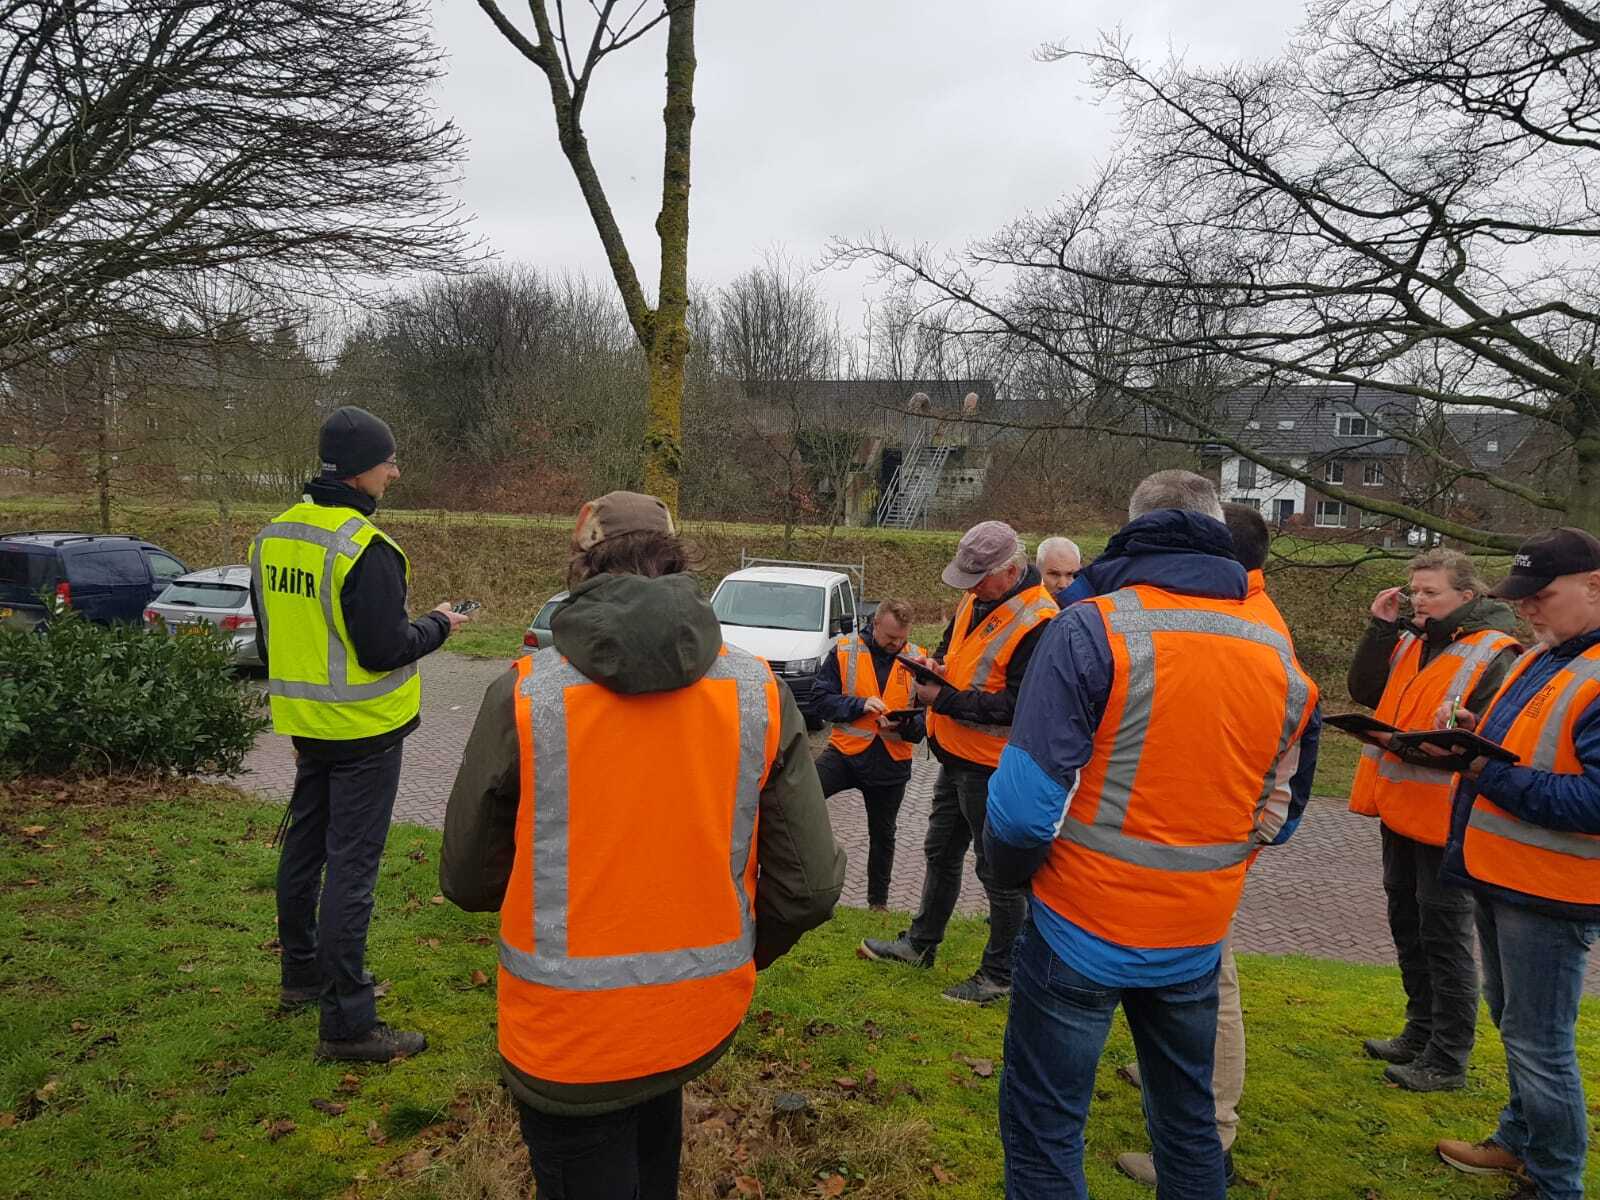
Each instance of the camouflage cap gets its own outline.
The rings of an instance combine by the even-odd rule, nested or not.
[[[661,500],[651,495],[626,491],[615,491],[586,502],[579,510],[572,540],[573,551],[581,553],[608,539],[630,533],[655,532],[671,535],[676,533],[670,512]]]

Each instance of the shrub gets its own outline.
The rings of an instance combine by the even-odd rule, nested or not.
[[[129,625],[97,626],[68,611],[54,614],[47,626],[34,633],[0,628],[0,770],[9,773],[115,773],[136,772],[234,775],[266,721],[262,696],[235,677],[224,641],[213,635],[170,637]]]

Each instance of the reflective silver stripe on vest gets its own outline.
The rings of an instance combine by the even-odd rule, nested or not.
[[[743,887],[753,845],[769,722],[766,687],[770,674],[763,661],[729,647],[704,678],[735,680],[738,694],[739,746],[729,869],[740,908],[740,933],[735,939],[718,945],[610,956],[569,957],[567,943],[569,858],[567,740],[565,693],[570,687],[598,687],[563,659],[551,646],[535,653],[531,670],[520,686],[530,705],[534,751],[533,908],[534,950],[531,954],[500,941],[500,964],[512,975],[527,982],[569,990],[605,990],[709,978],[735,970],[751,960],[756,942],[753,903]]]
[[[301,522],[274,522],[265,527],[253,543],[253,566],[262,610],[263,640],[267,638],[265,590],[259,576],[263,543],[271,538],[308,542],[322,547],[325,551],[319,594],[328,635],[328,684],[272,679],[269,671],[268,690],[270,694],[286,698],[328,702],[353,702],[378,698],[404,686],[419,671],[416,661],[389,672],[379,679],[360,684],[348,683],[348,652],[335,623],[333,583],[336,554],[356,559],[364,548],[353,537],[368,523],[363,517],[354,517],[332,531]]]
[[[843,682],[844,695],[853,696],[855,692],[859,659],[863,648],[863,642],[858,634],[853,633],[840,641],[838,648],[846,653],[846,664]]]
[[[1562,832],[1522,822],[1503,813],[1490,811],[1475,806],[1469,818],[1469,827],[1525,845],[1572,857],[1589,860],[1600,860],[1600,837]]]
[[[1128,660],[1126,696],[1119,725],[1109,753],[1096,815],[1092,824],[1066,819],[1059,836],[1087,849],[1140,866],[1179,872],[1220,870],[1246,861],[1256,846],[1254,835],[1242,842],[1192,846],[1164,845],[1124,834],[1123,830],[1153,711],[1156,684],[1154,634],[1166,632],[1196,633],[1234,638],[1268,646],[1277,652],[1286,672],[1288,692],[1283,729],[1256,803],[1253,824],[1258,825],[1276,784],[1278,766],[1291,745],[1309,700],[1309,686],[1297,669],[1289,643],[1277,631],[1261,623],[1209,610],[1145,610],[1136,592],[1126,590],[1113,593],[1107,623],[1111,632],[1124,638]]]
[[[1043,610],[1055,608],[1052,600],[1040,597],[1024,604],[1023,597],[1018,595],[991,613],[979,624],[979,629],[1001,617],[1008,627],[1003,634],[990,640],[979,659],[967,688],[973,690],[985,690],[993,674],[1001,653],[1012,648],[1032,626],[1030,619]],[[995,729],[991,726],[974,726],[986,731]]]
[[[1536,770],[1554,771],[1562,735],[1567,723],[1567,708],[1570,703],[1570,693],[1584,682],[1600,680],[1600,659],[1575,658],[1558,673],[1558,678],[1565,676],[1565,680],[1550,705],[1551,716],[1544,725],[1529,765]]]
[[[1380,777],[1389,781],[1401,783],[1420,783],[1434,785],[1447,785],[1453,780],[1452,773],[1405,762],[1391,755],[1387,755],[1374,745],[1362,745],[1361,758],[1372,760]]]

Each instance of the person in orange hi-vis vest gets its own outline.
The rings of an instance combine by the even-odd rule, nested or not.
[[[523,658],[487,690],[448,802],[440,875],[442,893],[467,911],[500,911],[497,1037],[505,1080],[517,1104],[539,1194],[561,1200],[665,1200],[678,1194],[683,1085],[711,1067],[729,1047],[750,1002],[756,974],[832,913],[843,884],[845,858],[835,842],[798,706],[764,661],[723,644],[717,619],[688,572],[691,560],[663,503],[651,496],[615,491],[582,507],[574,534],[568,598],[553,615],[554,645]]]
[[[923,648],[907,642],[914,610],[906,599],[889,599],[879,603],[865,629],[840,635],[820,668],[810,703],[816,715],[834,723],[828,746],[815,761],[826,797],[852,788],[861,791],[867,818],[869,847],[866,865],[866,897],[869,909],[886,910],[896,844],[896,821],[911,774],[915,746],[925,735],[922,710],[913,710],[914,694],[910,670],[895,656],[923,657]],[[888,713],[909,714],[890,721]]]
[[[1211,482],[1188,471],[1162,471],[1140,483],[1129,502],[1129,521],[1065,595],[1071,601],[1043,635],[1019,697],[1012,736],[991,782],[985,835],[992,872],[1002,884],[1031,884],[1032,905],[1015,953],[999,1108],[1009,1200],[1084,1200],[1083,1135],[1102,1052],[1116,1009],[1124,1009],[1137,1054],[1159,1196],[1224,1200],[1227,1173],[1213,1092],[1221,953],[1250,865],[1260,848],[1291,837],[1309,798],[1320,729],[1317,687],[1297,661],[1288,639],[1246,602],[1248,583]]]
[[[1044,627],[1057,610],[1016,531],[1002,521],[986,521],[967,530],[942,575],[943,583],[964,592],[935,656],[924,663],[939,668],[943,682],[919,682],[914,690],[927,709],[926,726],[931,748],[940,763],[924,845],[926,865],[920,907],[909,929],[892,939],[864,939],[857,955],[873,961],[930,968],[958,899],[967,849],[975,848],[976,873],[988,899],[990,930],[982,961],[972,977],[943,991],[945,999],[987,1005],[1010,994],[1012,945],[1026,913],[1026,896],[1019,887],[1000,885],[992,875],[982,840],[989,782],[1010,733],[1012,717],[1027,666]]]
[[[1350,795],[1350,810],[1381,818],[1383,877],[1389,921],[1406,996],[1405,1025],[1397,1037],[1366,1039],[1366,1054],[1389,1063],[1383,1077],[1403,1088],[1420,1092],[1461,1089],[1475,1038],[1479,980],[1473,954],[1473,899],[1468,890],[1442,884],[1439,877],[1456,779],[1450,772],[1405,762],[1374,745],[1364,746]],[[1412,618],[1402,619],[1400,588],[1385,589],[1373,600],[1370,622],[1347,673],[1350,695],[1384,722],[1406,730],[1432,729],[1436,712],[1447,700],[1478,712],[1496,692],[1519,655],[1514,612],[1489,596],[1471,558],[1457,551],[1437,549],[1418,555],[1407,564]]]
[[[1218,978],[1218,1002],[1212,1085],[1218,1138],[1224,1153],[1225,1172],[1231,1186],[1233,1180],[1232,1149],[1237,1137],[1246,1070],[1246,1040],[1237,964],[1231,946],[1231,931],[1223,943]],[[1283,615],[1267,593],[1264,569],[1270,553],[1270,531],[1258,508],[1251,504],[1229,503],[1222,505],[1224,519],[1233,543],[1235,558],[1246,571],[1245,614],[1278,632],[1293,651],[1293,640]],[[1159,1180],[1152,1154],[1139,1152],[1119,1153],[1116,1164],[1125,1174],[1154,1188]],[[1137,1062],[1118,1069],[1118,1076],[1137,1086],[1143,1086]]]
[[[1527,1179],[1539,1200],[1578,1200],[1583,1194],[1589,1117],[1576,1054],[1576,1025],[1589,948],[1600,934],[1600,539],[1585,531],[1565,527],[1537,535],[1518,548],[1510,575],[1489,593],[1515,603],[1539,641],[1520,659],[1483,713],[1457,709],[1458,723],[1518,755],[1516,764],[1477,758],[1461,773],[1440,878],[1474,890],[1485,1000],[1505,1046],[1510,1095],[1494,1133],[1476,1143],[1447,1139],[1437,1149],[1447,1163],[1469,1173],[1502,1172]]]

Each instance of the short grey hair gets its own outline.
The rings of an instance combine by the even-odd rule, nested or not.
[[[1082,558],[1081,551],[1075,542],[1065,537],[1053,536],[1041,540],[1036,549],[1035,561],[1042,568],[1044,558],[1048,553],[1058,550],[1069,551],[1081,564]]]
[[[1137,485],[1130,499],[1128,513],[1130,521],[1155,510],[1174,509],[1201,514],[1222,522],[1223,513],[1217,491],[1210,481],[1194,472],[1178,469],[1169,469],[1153,473]]]
[[[1013,566],[1017,567],[1021,572],[1025,573],[1029,565],[1029,558],[1025,542],[1021,537],[1017,536],[1013,555],[1005,567],[999,569],[1003,570]]]

